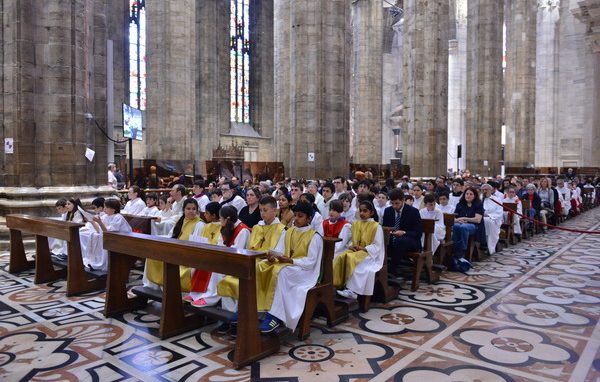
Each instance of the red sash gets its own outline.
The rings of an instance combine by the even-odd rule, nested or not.
[[[331,237],[338,238],[341,231],[344,226],[347,222],[345,218],[341,218],[333,224],[328,220],[323,221],[323,226],[324,236],[327,237]]]
[[[192,277],[191,284],[191,292],[206,292],[213,272],[206,271],[201,269],[196,269]],[[243,223],[240,223],[234,230],[231,241],[225,244],[229,247],[234,243],[237,236],[244,228],[248,229],[250,228]]]

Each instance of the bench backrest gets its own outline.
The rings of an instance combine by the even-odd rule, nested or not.
[[[452,239],[452,231],[456,216],[454,214],[444,213],[444,223],[446,231],[445,237],[444,240],[449,243]]]
[[[136,233],[127,233],[105,232],[103,236],[104,249],[109,251],[147,259],[151,259],[167,263],[186,266],[229,275],[244,279],[254,279],[255,271],[255,258],[265,256],[265,252],[260,252],[199,243]]]
[[[126,214],[121,214],[127,221],[131,227],[133,231],[147,234],[151,234],[151,222],[157,219],[157,217],[143,216],[134,215]]]
[[[435,231],[435,220],[433,219],[422,219],[424,238],[424,251],[431,251],[432,247],[431,238]]]
[[[72,233],[78,233],[79,228],[85,226],[83,224],[60,220],[34,216],[21,214],[12,214],[6,216],[6,224],[8,228],[31,234],[42,236],[55,238],[69,242],[73,238]]]
[[[512,225],[513,223],[513,213],[509,213],[512,211],[516,211],[517,209],[517,205],[516,203],[512,203],[507,202],[503,203],[504,210],[509,212],[507,222],[508,225]]]

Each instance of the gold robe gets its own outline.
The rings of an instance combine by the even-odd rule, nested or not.
[[[163,262],[149,259],[146,259],[146,266],[147,276],[150,281],[158,285],[163,285]],[[181,232],[178,238],[180,240],[188,240],[190,236],[193,232],[196,225],[201,219],[197,217],[193,219],[184,219],[184,220]],[[189,292],[191,285],[191,268],[183,266],[180,266],[180,274],[181,288],[183,292]]]
[[[348,249],[335,258],[333,264],[333,279],[334,287],[339,289],[344,287],[347,281],[353,273],[356,266],[368,256],[367,250],[355,251]],[[352,234],[352,246],[357,245],[363,248],[373,243],[379,224],[371,220],[364,221],[358,220],[353,223],[351,228]]]

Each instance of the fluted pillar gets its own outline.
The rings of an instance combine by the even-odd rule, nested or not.
[[[536,73],[536,37],[538,0],[506,0],[506,39],[507,59],[505,82],[505,101],[506,149],[505,161],[507,166],[516,167],[525,167],[535,163],[535,150],[536,146],[535,137]]]
[[[316,178],[328,177],[337,174],[346,174],[348,170],[349,96],[349,60],[351,49],[350,18],[350,0],[282,0],[275,2],[274,16],[275,22],[275,140],[274,144],[277,160],[284,162],[286,173],[293,177]],[[308,153],[315,153],[314,161],[308,161]]]
[[[447,0],[405,0],[404,5],[404,56],[403,71],[405,131],[403,133],[403,146],[406,160],[403,162],[411,166],[411,176],[434,176],[446,173],[447,167],[448,113],[448,40],[449,6]]]

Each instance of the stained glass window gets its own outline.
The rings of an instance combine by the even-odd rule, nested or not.
[[[249,32],[249,0],[231,0],[231,19],[230,23],[231,45],[230,63],[231,73],[231,82],[230,86],[231,100],[231,120],[235,122],[250,123],[249,82],[250,65],[249,58],[250,51]]]
[[[145,0],[129,0],[130,7],[129,20],[129,77],[130,105],[141,110],[146,110],[146,27]]]

